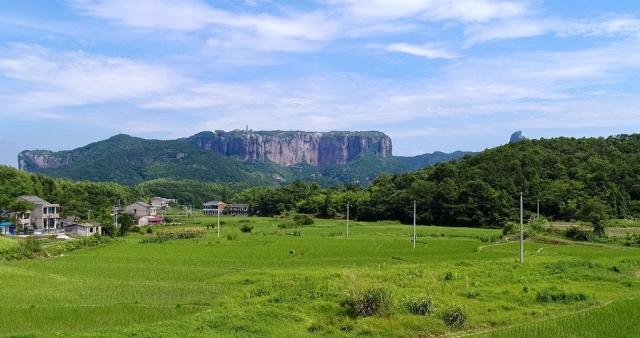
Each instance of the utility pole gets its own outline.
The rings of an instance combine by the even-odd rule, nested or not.
[[[413,246],[414,250],[416,246],[416,237],[417,239],[416,232],[416,200],[414,200],[413,203]]]
[[[217,208],[217,236],[219,239],[220,235],[220,204],[218,204]]]
[[[88,212],[87,220],[90,222],[91,218],[91,209],[89,209]]]
[[[350,206],[349,202],[347,202],[346,207],[346,236],[348,239],[349,235],[349,216]]]
[[[521,191],[520,196],[520,263],[524,265],[524,239],[523,218],[523,194]]]
[[[537,203],[537,218],[540,218],[540,200],[538,196]]]

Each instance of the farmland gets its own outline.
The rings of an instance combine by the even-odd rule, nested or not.
[[[98,247],[83,249],[52,258],[0,262],[0,284],[3,290],[0,306],[0,335],[11,336],[280,336],[421,336],[470,334],[480,336],[551,336],[560,326],[579,336],[601,336],[605,329],[614,336],[631,336],[640,303],[637,299],[640,282],[640,250],[624,246],[526,241],[526,265],[517,263],[518,244],[514,242],[494,242],[501,230],[420,226],[415,250],[411,245],[411,227],[392,222],[351,222],[350,237],[345,238],[345,221],[317,220],[313,226],[299,227],[282,226],[283,220],[272,218],[224,218],[220,236],[213,227],[204,231],[204,236],[193,239],[174,239],[156,243],[140,242],[172,227],[154,227],[155,234],[131,234]],[[386,290],[392,295],[388,313],[367,317],[350,317],[342,304],[352,291],[374,286]],[[410,297],[431,297],[434,310],[425,315],[412,314],[405,305]],[[442,314],[453,308],[461,308],[467,318],[461,327],[447,327]],[[206,224],[215,224],[215,218],[197,218],[190,227],[204,229]],[[631,319],[614,321],[608,326],[597,325],[595,318],[604,322],[622,316]],[[13,245],[5,239],[0,246]],[[243,226],[253,230],[241,232]]]

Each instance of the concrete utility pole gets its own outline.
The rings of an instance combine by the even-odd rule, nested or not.
[[[540,218],[540,200],[538,197],[537,202],[537,218]]]
[[[523,194],[521,191],[520,196],[520,263],[524,265],[524,239],[523,218]]]
[[[220,205],[218,205],[217,214],[217,236],[219,239],[220,235]]]
[[[416,230],[416,200],[414,200],[413,203],[413,246],[414,250],[416,246],[416,237],[417,239]]]
[[[350,206],[349,202],[347,202],[346,207],[346,236],[348,239],[349,235],[349,216]]]

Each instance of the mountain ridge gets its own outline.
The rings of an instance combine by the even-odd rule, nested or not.
[[[20,170],[79,180],[112,181],[128,184],[134,184],[158,178],[174,178],[213,182],[244,182],[252,184],[277,184],[297,179],[314,180],[324,185],[360,181],[366,184],[382,172],[397,173],[411,171],[443,161],[455,159],[471,153],[467,152],[455,152],[450,154],[438,152],[410,157],[392,155],[391,139],[383,133],[374,131],[358,132],[335,131],[326,133],[291,131],[271,131],[259,132],[234,130],[230,132],[201,132],[189,137],[172,140],[147,139],[121,134],[74,149],[55,152],[48,150],[24,150],[17,156]],[[217,147],[230,141],[235,143],[222,151]],[[317,147],[322,136],[329,146]],[[203,145],[203,138],[212,142]],[[260,145],[258,140],[263,140],[266,145]],[[283,161],[272,161],[274,157]]]

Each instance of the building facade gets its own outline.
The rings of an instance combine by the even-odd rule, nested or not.
[[[59,213],[60,205],[58,204],[50,203],[37,196],[31,196],[25,195],[18,198],[31,203],[34,205],[34,209],[30,212],[22,213],[18,215],[18,224],[24,228],[22,229],[29,228],[35,230],[41,230],[45,233],[53,233],[57,232],[63,228],[61,222]]]
[[[221,214],[225,211],[224,210],[227,205],[223,202],[219,201],[210,201],[203,204],[202,214],[206,215],[216,215]]]

